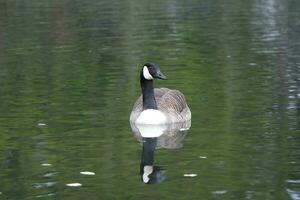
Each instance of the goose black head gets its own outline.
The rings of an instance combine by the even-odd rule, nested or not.
[[[159,79],[166,80],[167,78],[160,70],[159,66],[157,64],[153,63],[145,63],[141,71],[141,75],[144,79],[149,80],[153,80],[155,78]]]

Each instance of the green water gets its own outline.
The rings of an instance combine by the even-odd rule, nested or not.
[[[1,0],[0,8],[0,199],[11,200],[50,199],[98,199],[170,199],[174,200],[203,199],[262,199],[287,199],[300,200],[300,124],[300,2],[296,0],[210,1],[143,0],[139,1],[93,0],[87,1],[71,0],[39,0],[25,1]],[[192,112],[192,126],[182,141],[183,148],[177,149],[156,149],[155,154],[155,164],[166,167],[165,180],[159,184],[147,185],[141,181],[139,169],[142,146],[132,132],[129,123],[129,116],[133,103],[140,94],[139,71],[145,61],[154,61],[160,64],[162,72],[168,76],[168,81],[155,81],[156,87],[166,87],[179,89],[184,93]],[[81,187],[67,187],[67,183],[81,183]],[[82,171],[95,172],[92,176],[80,175]],[[184,177],[184,174],[196,174],[196,177]]]

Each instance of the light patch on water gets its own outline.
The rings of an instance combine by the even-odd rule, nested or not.
[[[213,191],[212,193],[216,195],[222,195],[228,192],[225,190],[219,190],[217,191]]]
[[[263,40],[261,41],[270,42],[275,40],[280,36],[280,32],[276,30],[272,30],[274,31],[271,31],[262,35],[261,39]]]
[[[190,173],[192,174],[184,174],[184,177],[196,177],[197,175],[198,174],[194,174]]]
[[[205,156],[199,156],[199,158],[204,159],[208,158]]]
[[[44,194],[35,196],[37,198],[41,198],[53,196],[56,194],[54,193],[46,193],[48,194]]]
[[[287,193],[288,193],[292,200],[300,200],[300,196],[298,192],[290,189],[286,189]]]
[[[83,185],[80,183],[69,183],[67,184],[66,185],[66,186],[73,187],[79,187]]]
[[[249,63],[250,66],[256,66],[258,64],[254,63]]]
[[[56,175],[58,173],[56,172],[52,172],[44,174],[44,177],[51,177]]]
[[[296,97],[292,95],[288,96],[289,99],[295,99]]]
[[[45,166],[52,166],[52,164],[48,163],[43,163],[40,165]]]
[[[85,175],[90,175],[88,176],[95,175],[95,172],[86,171],[82,171],[81,173],[80,171],[80,174]]]
[[[293,180],[289,179],[285,181],[289,183],[294,183],[299,184],[300,182],[300,180]]]
[[[294,102],[289,102],[287,108],[288,110],[292,110],[297,108]]]
[[[47,182],[43,183],[37,183],[33,184],[33,187],[37,189],[44,188],[46,188],[54,186],[56,183],[57,182]]]

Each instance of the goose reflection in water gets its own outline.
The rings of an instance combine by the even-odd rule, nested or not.
[[[156,149],[164,148],[165,149],[178,149],[183,147],[182,142],[186,135],[191,125],[191,121],[187,121],[189,122],[171,124],[157,125],[153,125],[131,124],[132,131],[134,132],[134,135],[138,141],[142,143],[142,151],[141,156],[140,171],[141,179],[144,183],[149,184],[153,184],[160,183],[165,180],[165,176],[166,168],[161,166],[154,165],[154,153]]]

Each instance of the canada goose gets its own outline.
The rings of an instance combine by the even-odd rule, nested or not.
[[[167,79],[165,75],[162,74],[158,65],[153,63],[147,63],[142,66],[140,77],[140,82],[142,91],[142,95],[138,98],[133,107],[130,117],[130,122],[138,124],[165,124],[181,122],[187,121],[191,119],[191,113],[184,96],[179,90],[173,90],[166,88],[153,89],[153,79],[155,78],[165,80]]]

